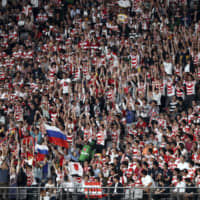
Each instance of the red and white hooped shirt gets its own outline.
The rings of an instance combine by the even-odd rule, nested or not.
[[[32,7],[29,5],[25,6],[24,6],[22,10],[23,11],[21,12],[27,16],[31,15],[32,13]]]
[[[167,96],[174,96],[175,94],[175,89],[174,85],[172,81],[168,81],[166,85],[167,89]]]
[[[200,188],[200,175],[197,175],[195,179],[195,183],[196,187]]]
[[[139,63],[139,56],[137,55],[130,55],[131,61],[131,67],[133,68],[137,68],[137,67]]]
[[[182,85],[181,87],[177,86],[175,87],[176,89],[176,96],[179,97],[184,98],[184,93],[185,95],[184,88]]]
[[[15,112],[15,117],[16,121],[22,121],[23,119],[23,110],[21,106],[17,106],[14,108]]]
[[[91,129],[82,128],[83,134],[84,132],[84,136],[83,139],[84,137],[84,142],[90,141],[92,138],[92,129],[90,128]]]
[[[77,67],[77,68],[73,70],[73,73],[74,79],[72,80],[76,81],[80,79],[81,77],[81,72],[79,67]]]
[[[120,131],[118,130],[114,131],[110,131],[112,132],[112,142],[117,143],[119,142],[119,139]]]
[[[195,89],[196,81],[187,81],[185,82],[186,88],[186,94],[189,95],[194,95],[195,93]]]
[[[96,135],[97,140],[97,144],[102,145],[104,146],[105,144],[105,140],[107,137],[107,135],[106,130],[101,130],[103,131],[98,131]]]
[[[71,146],[73,143],[73,136],[75,136],[71,133],[72,134],[68,134],[66,135],[67,141]]]

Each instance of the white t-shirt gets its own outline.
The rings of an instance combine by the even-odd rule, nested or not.
[[[178,192],[181,193],[185,192],[186,183],[184,181],[180,181],[182,182],[177,183],[176,188],[175,187],[174,192]]]
[[[161,93],[160,92],[158,93],[153,92],[153,101],[154,99],[157,103],[157,105],[161,105],[161,100],[160,102],[161,98]]]
[[[172,75],[173,67],[172,63],[164,62],[163,63],[165,72],[169,75]]]
[[[2,4],[1,2],[2,7],[5,7],[7,4],[7,0],[2,0]]]
[[[178,163],[177,168],[181,169],[179,170],[189,169],[189,164],[186,162],[182,163]]]
[[[154,181],[150,175],[146,175],[145,177],[142,177],[141,182],[142,180],[142,184],[145,188],[146,187],[151,183],[153,184],[150,186],[151,188],[155,187],[155,185]]]
[[[128,0],[119,0],[118,3],[119,6],[125,8],[127,8],[131,6],[130,3],[130,1]]]
[[[187,64],[184,68],[184,72],[190,72],[190,64]]]
[[[69,79],[62,79],[60,82],[61,86],[62,84],[63,90],[63,94],[69,93],[69,85],[71,82],[71,80]]]

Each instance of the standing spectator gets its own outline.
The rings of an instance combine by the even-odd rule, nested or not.
[[[185,192],[186,186],[186,184],[181,175],[178,175],[177,178],[177,183],[175,188],[173,192],[175,193],[173,195],[174,197],[175,200],[178,195],[179,197],[179,198],[183,199],[183,196]]]
[[[0,170],[0,186],[3,187],[8,187],[9,181],[9,170],[6,160],[5,160],[1,163]],[[1,198],[4,199],[8,198],[8,193],[7,189],[8,190],[7,188],[3,188],[2,190],[1,188]]]
[[[141,179],[142,183],[142,187],[144,187],[143,195],[143,199],[149,199],[151,195],[152,191],[153,190],[151,189],[155,187],[155,183],[151,176],[147,174],[147,170],[145,170],[143,169],[141,173],[142,178]]]
[[[114,187],[113,191],[110,193],[112,194],[111,199],[114,200],[118,199],[122,199],[123,195],[123,187],[122,189],[123,185],[119,182],[119,176],[114,176],[113,180],[114,182],[112,186],[113,187]]]

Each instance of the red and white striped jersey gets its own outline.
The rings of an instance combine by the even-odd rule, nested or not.
[[[90,48],[96,50],[98,50],[99,46],[99,44],[95,42],[94,42],[90,44]]]
[[[60,84],[63,89],[63,93],[69,93],[69,89],[71,80],[69,79],[62,79],[60,82]]]
[[[167,96],[174,96],[175,94],[175,88],[172,81],[169,81],[169,83],[168,81],[166,85],[167,89]]]
[[[133,68],[137,68],[137,67],[139,63],[139,56],[137,55],[130,55],[131,61],[131,67]]]
[[[191,124],[194,119],[195,115],[194,117],[194,113],[190,114],[188,116],[188,123]]]
[[[200,175],[197,175],[195,179],[195,185],[196,187],[200,188]]]
[[[17,99],[18,98],[15,93],[12,93],[8,95],[8,99],[9,101],[13,101]]]
[[[179,130],[179,126],[177,125],[173,125],[172,128],[172,133],[175,135],[177,135]]]
[[[6,73],[2,71],[0,71],[0,80],[4,80],[5,78]]]
[[[183,132],[185,133],[189,133],[190,132],[190,128],[187,124],[186,126],[182,128]]]
[[[60,170],[56,170],[56,176],[57,174],[56,181],[59,182],[63,182],[64,178],[64,172],[63,172]]]
[[[175,87],[176,91],[176,96],[179,97],[184,98],[184,88],[182,85],[181,87],[177,86]]]
[[[32,171],[28,172],[30,171],[26,171],[27,179],[27,186],[31,186],[32,185],[34,180],[33,173]]]
[[[200,53],[196,54],[198,55],[193,56],[193,61],[194,65],[198,65],[200,62]]]
[[[120,181],[119,182],[123,185],[125,185],[127,182],[127,177],[123,175],[123,176],[120,177]]]
[[[101,56],[100,60],[99,61],[99,65],[97,66],[105,65],[106,63],[106,57],[105,56]]]
[[[85,167],[83,167],[83,170],[85,174],[89,174],[89,172],[91,169],[91,167],[89,166]]]
[[[32,59],[34,54],[35,53],[31,50],[29,51],[27,51],[23,53],[23,57],[26,59]]]
[[[182,71],[180,67],[175,67],[175,72],[177,76],[181,76],[182,75]]]
[[[89,130],[85,128],[83,129],[84,135],[84,142],[86,142],[90,140],[91,140],[92,136],[92,129],[89,129]]]
[[[158,122],[159,126],[163,127],[161,128],[166,128],[167,124],[166,120],[164,119],[160,119],[162,118],[158,119]]]
[[[68,134],[66,135],[67,141],[70,145],[72,145],[73,141],[73,134]]]
[[[22,50],[18,50],[18,51],[13,52],[12,57],[17,58],[15,59],[21,58],[22,52]]]
[[[16,121],[22,121],[23,119],[23,110],[21,106],[17,106],[14,108],[15,112],[15,117]]]
[[[26,15],[26,16],[31,15],[32,11],[32,7],[29,5],[23,7],[22,13]]]
[[[87,77],[88,74],[89,76],[89,71],[88,66],[84,65],[82,68],[82,71],[83,77]]]
[[[194,177],[196,173],[196,168],[194,167],[190,168],[188,170],[188,174],[191,178],[195,178]]]
[[[145,94],[146,90],[146,84],[140,85],[142,84],[139,84],[137,90],[138,94]]]
[[[107,98],[109,101],[113,101],[114,96],[113,92],[114,93],[112,90],[108,90],[106,93]]]
[[[51,82],[52,80],[53,82],[54,76],[56,73],[56,69],[50,69],[48,73],[48,78]]]
[[[46,13],[38,13],[37,18],[36,16],[36,21],[41,22],[46,22],[48,19],[48,17]]]
[[[7,56],[6,52],[2,51],[0,53],[0,58],[5,58]]]
[[[195,153],[192,155],[192,159],[195,163],[199,163],[200,159],[200,154]]]
[[[141,152],[139,148],[138,146],[138,148],[133,145],[131,147],[134,159],[135,158],[140,158],[141,156]]]
[[[91,46],[90,45],[89,41],[80,41],[78,45],[79,48],[83,49],[87,49]]]
[[[5,63],[4,63],[6,67],[13,67],[14,65],[14,60],[11,58],[6,58]]]
[[[126,170],[126,175],[129,179],[133,174],[134,172],[133,168],[129,167],[127,171]]]
[[[196,81],[187,81],[186,83],[185,81],[186,87],[186,94],[189,95],[194,95],[195,93],[195,89]]]
[[[9,40],[17,40],[18,36],[17,32],[15,31],[11,32],[9,34]]]
[[[114,131],[112,131],[112,142],[117,143],[119,142],[119,139],[120,131],[118,130]]]
[[[132,135],[137,136],[137,130],[132,128],[128,127],[128,135],[126,136],[128,136]]]
[[[107,134],[105,130],[103,131],[98,131],[96,135],[97,140],[97,144],[102,145],[104,146],[105,144],[105,140],[107,136]]]
[[[57,115],[57,111],[56,113],[50,112],[50,116],[52,121],[55,121],[57,117],[58,113]]]
[[[197,72],[198,79],[200,80],[200,67],[198,67]]]
[[[168,163],[169,169],[173,169],[172,170],[176,168],[177,168],[177,163],[171,162]]]
[[[177,177],[178,176],[173,176],[172,179],[172,185],[175,186],[176,186],[178,182]]]
[[[30,82],[32,83],[29,83],[31,89],[34,90],[38,89],[38,84],[34,82]]]
[[[48,44],[44,44],[42,48],[43,52],[47,52],[49,48],[49,45]]]
[[[162,83],[159,83],[159,87],[162,95],[163,93],[164,95],[165,91],[164,87],[165,89],[164,84],[162,80]]]

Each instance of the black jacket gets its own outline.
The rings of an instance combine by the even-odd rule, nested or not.
[[[122,187],[124,186],[119,182],[118,181],[117,190],[116,188],[116,193],[114,193],[115,189],[115,183],[112,184],[112,188],[111,193],[114,198],[115,196],[115,199],[119,199],[123,197],[123,195],[124,191]]]

